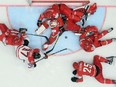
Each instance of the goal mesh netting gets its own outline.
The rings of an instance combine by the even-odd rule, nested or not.
[[[54,3],[63,3],[68,5],[75,6],[76,4],[76,6],[80,5],[84,5],[89,3],[91,1],[87,0],[29,0],[29,4],[32,5],[36,5],[34,4],[38,5],[42,5],[40,6],[44,5],[42,6],[49,5],[50,5]]]

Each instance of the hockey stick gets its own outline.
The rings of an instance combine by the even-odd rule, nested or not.
[[[8,45],[6,44],[2,41],[0,42],[2,42],[4,46]]]
[[[57,43],[60,36],[61,35],[59,35],[56,40],[55,44],[54,44],[53,48],[46,52],[46,54],[51,53],[49,52],[53,51],[54,47],[55,49],[56,43]]]
[[[36,63],[44,59],[46,59],[46,57],[44,57],[40,59],[34,62]]]
[[[49,55],[50,56],[51,56],[58,53],[69,49],[65,48],[61,50],[60,50]],[[41,59],[36,61],[35,63],[36,63],[44,59],[46,59],[46,57],[44,57]],[[46,54],[46,53],[45,52],[45,54]]]
[[[47,36],[41,35],[39,35],[27,33],[25,34],[35,36],[44,37],[47,41],[49,44],[50,42]]]
[[[68,48],[63,48],[65,49],[62,49],[49,55],[50,56],[54,55],[55,54],[59,53],[66,50],[72,51],[72,50]],[[46,57],[44,57],[41,59],[36,61],[35,63],[36,63],[44,59],[46,59]],[[46,52],[45,54],[47,55]]]
[[[58,53],[69,49],[65,48],[61,50],[60,50],[49,55],[50,56]]]
[[[105,57],[108,58],[116,58],[116,56],[108,56],[110,57]]]

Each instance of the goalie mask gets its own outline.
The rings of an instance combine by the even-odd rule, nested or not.
[[[57,20],[53,20],[49,22],[51,23],[49,24],[51,28],[53,28],[57,26],[58,24]]]

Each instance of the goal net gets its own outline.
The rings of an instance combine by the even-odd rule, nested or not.
[[[78,6],[87,4],[91,1],[87,0],[29,0],[29,4],[31,5],[35,5],[46,6],[47,4],[47,6],[51,5],[55,3],[59,4],[62,3],[72,6],[76,6],[74,5]]]

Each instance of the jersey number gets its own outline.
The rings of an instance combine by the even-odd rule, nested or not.
[[[84,64],[83,72],[86,72],[91,73],[91,68],[93,67],[89,64],[85,63]]]

